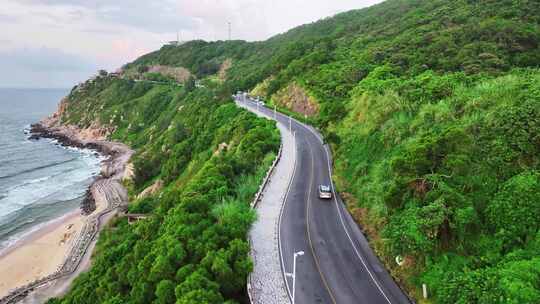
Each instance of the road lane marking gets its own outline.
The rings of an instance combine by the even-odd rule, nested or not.
[[[365,269],[366,269],[370,277],[377,287],[380,292],[389,304],[393,304],[392,303],[381,287],[368,267],[366,263],[356,247],[346,227],[341,213],[339,207],[332,178],[332,171],[330,163],[330,158],[328,150],[328,146],[324,145],[323,146],[326,152],[328,169],[332,191],[334,195],[334,200],[340,220],[343,228],[350,242],[350,243]],[[321,140],[314,131],[307,127],[302,123],[295,120],[299,125],[303,127],[315,136],[320,142]]]
[[[332,172],[330,163],[330,159],[328,150],[328,146],[324,146],[327,157],[328,167],[330,176],[330,180],[332,188],[332,191],[334,195],[334,200],[341,223],[346,234],[356,254],[359,258],[365,268],[378,289],[389,304],[391,304],[391,302],[377,281],[365,262],[363,258],[358,251],[346,227],[338,204],[334,186],[332,178]]]
[[[306,205],[306,222],[307,228],[308,240],[313,257],[315,261],[317,270],[333,303],[338,304],[337,303],[320,268],[320,265],[317,257],[314,251],[314,249],[310,235],[309,228],[309,212],[311,201],[311,192],[313,187],[314,171],[314,161],[313,150],[309,141],[308,144],[311,156],[311,170],[309,187],[308,194],[308,201]],[[294,137],[294,152],[295,156],[294,161],[294,167],[288,187],[284,200],[284,204],[282,208],[278,222],[278,244],[281,261],[282,274],[286,284],[288,294],[292,303],[292,296],[286,274],[281,243],[281,235],[280,231],[282,216],[284,210],[286,206],[289,193],[296,173],[297,165],[297,145],[296,134]],[[279,121],[277,121],[283,125],[285,124]],[[258,112],[263,112],[259,110]],[[296,124],[298,122],[295,120]]]
[[[330,162],[330,158],[327,145],[325,145],[323,140],[311,129],[306,126],[302,123],[293,118],[292,118],[296,123],[311,133],[320,141],[324,148],[326,153],[327,158],[330,181],[332,187],[332,191],[334,195],[334,200],[340,220],[342,226],[357,256],[360,260],[363,266],[367,271],[370,277],[377,287],[380,292],[389,304],[393,304],[392,303],[381,287],[368,267],[366,263],[356,247],[346,227],[338,204],[334,186],[332,178],[332,172]],[[336,303],[334,298],[332,294],[320,269],[317,257],[314,253],[313,248],[309,234],[309,225],[308,228],[308,240],[310,244],[312,252],[317,265],[318,270],[329,293],[334,303]],[[290,117],[285,115],[284,115],[280,113],[281,117]],[[287,280],[285,278],[287,288],[289,288]],[[295,161],[295,166],[294,171],[296,171],[296,158]],[[280,240],[280,233],[278,233],[279,242]],[[307,219],[309,219],[309,212],[307,215]],[[283,256],[282,258],[282,268],[283,266]],[[295,146],[296,144],[296,137],[295,139]],[[281,249],[280,247],[280,255],[281,253]],[[289,292],[289,298],[290,296],[290,290]],[[307,198],[310,200],[310,197]],[[313,156],[312,161],[313,163]]]
[[[306,211],[306,220],[308,240],[312,254],[314,258],[316,265],[317,269],[324,284],[330,296],[333,303],[337,304],[334,296],[330,289],[325,277],[321,271],[319,261],[314,249],[312,242],[310,231],[309,218],[309,212],[311,204],[311,192],[313,187],[314,173],[314,156],[312,147],[310,142],[307,141],[311,157],[311,169],[310,180],[308,188],[309,188],[308,193]]]
[[[333,304],[337,304],[334,296],[326,280],[326,279],[321,270],[319,261],[317,256],[315,253],[310,233],[309,217],[309,213],[311,202],[311,192],[313,187],[314,169],[314,157],[313,150],[311,144],[307,141],[311,156],[311,170],[309,187],[308,196],[308,201],[306,205],[306,221],[308,240],[313,257],[316,264],[317,271],[318,271],[324,285],[331,299]],[[295,138],[295,154],[296,152],[296,135]],[[297,119],[293,119],[297,124],[302,125],[295,120]],[[294,172],[296,169],[296,157],[295,160],[295,165]],[[294,180],[295,171],[293,177]],[[286,279],[288,289],[288,283]],[[287,117],[281,114],[282,116]]]

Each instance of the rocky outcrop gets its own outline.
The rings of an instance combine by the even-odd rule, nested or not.
[[[122,178],[123,181],[129,181],[133,180],[133,179],[135,175],[134,170],[134,166],[131,162],[127,164],[125,169],[124,174]]]
[[[178,82],[182,83],[186,81],[190,78],[191,74],[189,70],[183,67],[176,67],[160,65],[153,65],[148,68],[148,72],[153,73],[158,73],[168,77],[172,77],[173,78]]]
[[[96,205],[95,200],[91,192],[90,188],[85,192],[85,197],[81,203],[81,213],[84,215],[89,215],[96,210]]]
[[[319,105],[315,99],[308,94],[306,90],[296,83],[290,83],[287,87],[280,90],[272,96],[272,100],[278,105],[289,109],[295,112],[309,116],[313,116],[319,113]]]
[[[68,97],[64,97],[59,103],[57,111],[52,114],[48,117],[42,120],[41,123],[46,126],[58,126],[61,124],[61,120],[62,116],[66,113],[69,103]]]
[[[42,138],[49,138],[56,139],[60,145],[71,147],[90,149],[109,157],[101,163],[101,177],[91,185],[90,189],[101,179],[110,179],[121,180],[128,176],[132,176],[132,168],[127,164],[133,152],[129,147],[124,144],[106,141],[106,139],[113,130],[110,128],[101,127],[98,123],[92,123],[88,128],[82,128],[72,125],[61,125],[61,119],[68,104],[67,99],[63,99],[57,112],[38,123],[31,125],[31,135],[28,139],[35,140]],[[83,202],[81,207],[83,214],[88,214],[95,210],[95,205],[91,193],[87,192],[86,198]]]
[[[32,125],[30,139],[36,139],[42,137],[57,138],[59,142],[68,146],[78,146],[73,140],[80,142],[102,141],[107,139],[110,134],[115,131],[113,127],[106,127],[95,121],[85,128],[81,128],[77,126],[65,124],[63,123],[63,119],[69,106],[69,102],[68,98],[63,98],[58,106],[58,110],[48,117],[45,118],[38,123]]]
[[[110,127],[104,127],[100,125],[97,123],[93,122],[88,128],[85,128],[78,130],[80,138],[84,140],[91,141],[106,140],[111,133],[114,132],[114,128]]]
[[[31,140],[36,140],[40,138],[49,138],[56,139],[61,145],[66,146],[80,148],[86,148],[95,150],[101,153],[109,155],[115,152],[109,145],[104,145],[99,143],[105,139],[108,132],[101,129],[93,129],[89,128],[85,129],[80,129],[75,126],[70,125],[62,126],[50,126],[43,122],[32,124],[30,129],[31,134],[29,138]]]
[[[227,71],[232,65],[232,60],[229,58],[222,63],[218,72],[218,76],[219,80],[224,81],[226,80],[227,76]]]
[[[227,151],[229,148],[230,147],[229,144],[225,143],[220,143],[222,144],[219,144],[217,149],[215,150],[213,154],[214,156],[218,155],[223,151]]]
[[[144,189],[137,197],[137,199],[141,199],[155,194],[159,192],[163,187],[163,181],[160,179],[157,180],[157,181],[152,184],[152,185]]]
[[[268,88],[270,83],[274,78],[273,76],[266,79],[262,82],[256,85],[249,93],[252,96],[266,96]]]

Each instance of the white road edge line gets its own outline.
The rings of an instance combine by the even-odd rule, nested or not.
[[[306,126],[302,123],[300,123],[294,119],[299,125],[303,127],[310,132],[323,143],[324,148],[327,156],[327,162],[329,172],[330,182],[332,187],[332,191],[334,196],[334,200],[341,223],[344,230],[356,254],[359,258],[361,262],[380,292],[389,304],[393,304],[392,303],[379,284],[365,262],[363,258],[360,254],[353,241],[345,225],[337,200],[334,184],[332,178],[332,171],[330,163],[330,157],[327,144],[325,145],[321,138],[312,130]]]
[[[327,155],[328,165],[330,177],[331,187],[332,185],[332,191],[334,195],[334,200],[340,219],[343,228],[357,256],[358,256],[364,267],[368,272],[372,280],[376,285],[378,289],[387,301],[390,304],[392,303],[385,293],[380,285],[370,270],[367,266],[363,258],[360,254],[353,241],[345,225],[343,217],[340,210],[339,204],[338,204],[334,186],[332,178],[332,172],[330,164],[329,153],[326,144],[324,147]]]
[[[327,163],[329,172],[330,182],[332,187],[332,191],[334,196],[334,200],[342,226],[355,252],[355,253],[370,276],[370,277],[389,304],[393,304],[392,303],[381,287],[368,267],[362,256],[360,254],[345,225],[337,200],[334,185],[332,178],[332,171],[330,163],[330,158],[328,149],[328,145],[324,145],[324,142],[321,137],[317,135],[318,134],[305,125],[294,118],[292,118],[296,123],[304,128],[314,135],[323,145],[327,156]],[[281,221],[281,216],[286,203],[286,199],[289,193],[293,178],[291,178],[289,181],[289,184],[285,198],[284,204],[281,212],[278,224],[278,236],[279,250],[281,258],[282,270],[283,275],[286,285],[289,296],[292,303],[292,298],[287,279],[286,278],[284,268],[283,255],[281,249],[280,227]],[[293,173],[293,177],[295,173],[296,169],[296,154],[295,157],[295,163]],[[295,144],[295,155],[296,153],[296,138],[294,138]],[[291,116],[284,115],[280,113],[280,115],[287,117]],[[264,105],[263,108],[267,108]]]
[[[312,254],[316,264],[316,266],[322,281],[325,286],[333,304],[337,304],[335,298],[323,274],[320,269],[317,255],[315,253],[312,243],[310,235],[309,226],[309,210],[311,198],[311,192],[312,188],[310,187],[308,195],[308,200],[306,206],[306,217],[308,240]],[[294,132],[294,153],[295,151],[294,168],[293,173],[289,183],[283,207],[280,213],[279,224],[281,224],[281,215],[285,207],[289,191],[293,181],[296,170],[297,161],[296,155],[297,151],[296,142],[296,132]],[[283,275],[286,285],[289,296],[292,303],[292,296],[290,292],[289,285],[285,274],[283,257],[281,249],[281,237],[280,230],[278,227],[278,233],[279,251],[281,256],[282,264],[282,269]],[[312,168],[311,172],[313,177],[314,168],[313,167],[314,155],[313,150],[311,146],[308,141],[308,143],[311,155]],[[291,118],[299,125],[306,128],[303,124],[294,118],[280,113],[279,114],[283,118]],[[315,136],[318,138],[322,145],[324,145],[324,141],[321,137]],[[260,110],[259,110],[263,115],[267,115]],[[277,122],[280,123],[277,119],[273,119]],[[309,130],[312,133],[316,135],[313,131]],[[266,107],[262,107],[262,109],[267,109]]]
[[[281,225],[283,212],[287,204],[287,200],[296,171],[297,165],[296,137],[293,134],[294,146],[294,166],[292,174],[290,176],[286,194],[285,195],[279,217],[278,222],[277,232],[278,236],[278,246],[280,257],[281,263],[281,267],[283,278],[285,282],[287,293],[292,304],[293,302],[292,295],[288,281],[286,275],[285,267],[282,249],[281,238]]]

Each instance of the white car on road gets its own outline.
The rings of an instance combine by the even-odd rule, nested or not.
[[[319,198],[324,199],[331,199],[332,197],[332,192],[330,186],[326,185],[319,185],[318,191],[319,193]]]

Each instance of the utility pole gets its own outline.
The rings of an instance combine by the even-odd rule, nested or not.
[[[230,42],[231,38],[231,22],[228,22],[228,39]]]

